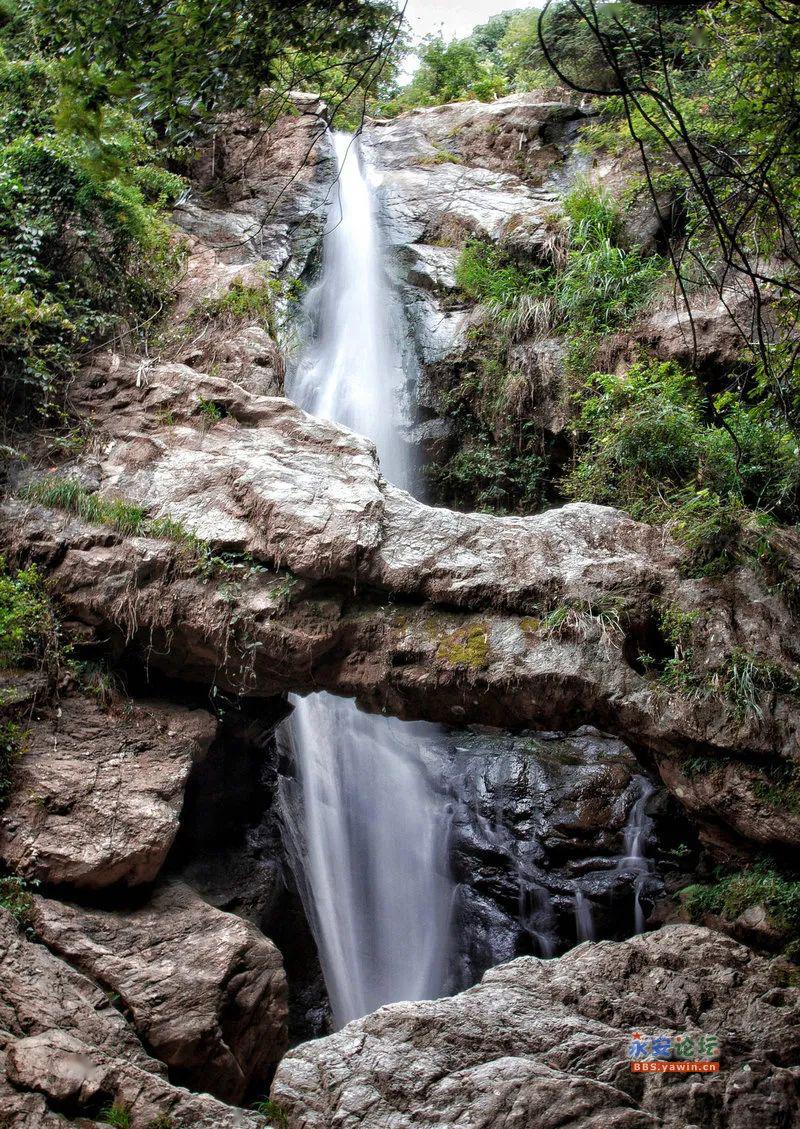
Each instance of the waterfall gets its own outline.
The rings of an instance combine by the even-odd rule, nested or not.
[[[294,764],[295,778],[282,781],[280,801],[287,851],[315,938],[337,1027],[388,1002],[441,995],[447,970],[450,908],[453,888],[447,865],[447,819],[443,801],[432,788],[424,763],[425,744],[437,728],[361,713],[353,702],[319,692],[303,698],[292,695],[293,713],[279,735]],[[343,424],[375,440],[383,474],[397,485],[408,486],[412,469],[399,433],[399,394],[404,382],[396,299],[385,273],[375,204],[353,137],[334,133],[338,172],[324,239],[321,279],[309,292],[306,307],[312,340],[289,380],[288,395],[309,412]]]
[[[635,780],[639,794],[632,807],[624,831],[624,839],[625,853],[616,866],[619,871],[631,871],[634,876],[634,922],[636,934],[643,933],[645,926],[645,916],[641,901],[642,890],[646,881],[652,870],[652,862],[645,857],[644,850],[648,835],[652,827],[652,821],[646,811],[647,804],[655,789],[645,777],[637,776]]]
[[[383,475],[394,484],[408,489],[412,472],[407,449],[400,436],[399,399],[405,381],[401,343],[402,312],[396,295],[387,279],[374,197],[360,162],[360,152],[352,135],[333,133],[338,170],[324,236],[322,272],[318,283],[309,292],[305,308],[311,325],[312,340],[289,379],[288,395],[310,413],[338,422],[376,442]]]
[[[592,909],[591,903],[581,888],[576,884],[574,909],[576,925],[576,935],[579,942],[595,939],[595,933]]]

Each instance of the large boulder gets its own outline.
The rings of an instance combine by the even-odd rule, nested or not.
[[[90,909],[37,897],[30,915],[37,933],[52,951],[117,994],[141,1040],[170,1068],[171,1078],[193,1088],[207,1091],[234,1103],[264,1083],[286,1048],[286,983],[281,956],[275,946],[250,923],[209,906],[181,882],[168,882],[143,907],[129,911]]]
[[[132,1129],[144,1129],[159,1118],[170,1119],[172,1124],[197,1126],[206,1129],[255,1129],[266,1124],[264,1117],[226,1105],[205,1094],[197,1095],[168,1082],[164,1065],[149,1055],[123,1015],[112,1005],[109,993],[48,951],[43,945],[32,943],[7,911],[0,909],[0,1114],[21,1129],[36,1129],[64,1124],[49,1112],[67,1107],[75,1115],[96,1113],[99,1108],[114,1103],[129,1107]]]
[[[193,761],[204,754],[216,732],[216,722],[207,712],[156,701],[133,701],[119,697],[107,707],[96,696],[73,694],[34,715],[28,726],[23,751],[14,769],[13,786],[9,804],[0,817],[0,857],[12,871],[52,886],[68,885],[77,889],[94,890],[120,883],[132,886],[150,882],[157,876],[176,835],[186,781]]]
[[[373,1129],[404,1129],[468,1125],[473,1129],[504,1129],[532,1125],[542,1129],[572,1124],[587,1129],[702,1126],[714,1129],[790,1125],[800,1117],[800,989],[786,987],[786,969],[721,935],[699,927],[671,926],[626,942],[585,943],[557,960],[523,958],[489,971],[480,985],[456,997],[430,1002],[393,1004],[350,1024],[333,1036],[294,1048],[281,1063],[271,1093],[287,1114],[288,1129],[322,1129],[345,1124],[364,1124]],[[720,1073],[682,1075],[632,1074],[627,1055],[633,1032],[643,1039],[714,1036],[719,1042]]]

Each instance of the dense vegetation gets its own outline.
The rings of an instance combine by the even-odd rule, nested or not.
[[[763,555],[771,524],[793,524],[800,517],[796,289],[800,282],[797,255],[800,115],[797,104],[798,22],[792,3],[653,6],[621,3],[577,5],[556,0],[542,15],[535,10],[498,16],[466,40],[424,47],[420,71],[403,96],[423,102],[442,96],[489,96],[540,79],[549,59],[577,89],[595,91],[599,117],[581,133],[584,152],[628,159],[628,189],[614,201],[587,183],[568,195],[550,250],[537,261],[523,261],[509,248],[469,243],[461,255],[457,280],[465,296],[485,309],[484,327],[475,333],[474,359],[442,406],[456,416],[465,439],[450,459],[430,472],[438,497],[452,504],[521,512],[569,498],[616,505],[645,520],[668,521],[691,548],[700,572],[717,573],[748,554]],[[727,304],[749,303],[753,321],[737,312],[742,328],[740,361],[727,370],[658,364],[636,340],[635,321],[674,290],[690,302],[700,286],[718,292]],[[515,341],[561,340],[572,410],[571,443],[554,445],[536,424],[536,414]],[[663,257],[642,253],[626,230],[626,213],[646,202],[652,192],[661,208]],[[456,60],[480,63],[480,83]],[[640,173],[634,173],[630,160],[638,151]],[[483,93],[487,74],[492,77],[491,93]]]
[[[377,2],[307,0],[289,7],[274,3],[218,5],[201,0],[111,4],[101,0],[45,4],[40,0],[5,0],[0,6],[0,396],[7,429],[38,414],[51,421],[62,412],[64,390],[77,364],[91,347],[115,334],[123,344],[141,345],[165,303],[182,254],[162,215],[184,190],[183,165],[217,112],[250,105],[267,83],[273,86],[261,109],[267,118],[285,107],[284,91],[301,85],[322,87],[334,106],[352,115],[391,68],[400,23],[395,7]]]
[[[498,13],[466,37],[445,42],[440,36],[428,37],[419,50],[419,66],[412,80],[381,105],[382,113],[394,113],[409,108],[471,98],[487,101],[511,93],[559,84],[542,48],[539,32],[540,7]],[[701,1],[650,8],[632,0],[617,0],[596,6],[598,24],[622,54],[624,61],[634,58],[647,70],[660,66],[663,44],[667,47],[671,63],[685,65],[688,60],[688,43],[699,31]],[[576,17],[575,5],[563,0],[547,11],[545,26],[548,48],[579,78],[600,90],[613,89],[615,77],[604,48],[586,21]]]

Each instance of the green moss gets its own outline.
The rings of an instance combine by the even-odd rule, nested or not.
[[[541,618],[527,616],[520,619],[519,624],[520,628],[525,635],[536,635],[541,630],[543,622]]]
[[[466,625],[446,634],[439,635],[436,656],[438,660],[453,666],[465,666],[475,670],[488,667],[490,655],[489,630],[488,624],[480,622]]]
[[[760,904],[765,908],[773,924],[786,935],[788,945],[795,945],[800,937],[800,881],[792,874],[781,874],[766,863],[758,863],[744,870],[726,874],[719,872],[714,884],[692,886],[681,891],[681,898],[689,913],[695,919],[706,913],[717,914],[732,922],[749,908]]]
[[[729,762],[729,758],[723,756],[713,757],[696,756],[687,758],[680,764],[680,769],[684,776],[690,779],[694,777],[708,776],[718,772]]]

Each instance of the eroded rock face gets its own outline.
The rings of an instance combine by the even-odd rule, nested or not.
[[[215,548],[249,552],[258,568],[244,561],[224,578],[202,579],[177,543],[131,538],[11,499],[2,510],[2,533],[14,554],[46,565],[75,629],[136,642],[150,665],[189,680],[268,697],[286,690],[328,689],[399,716],[565,730],[585,721],[655,750],[776,756],[793,752],[799,718],[790,695],[769,700],[762,711],[739,713],[723,692],[687,696],[667,689],[637,657],[658,630],[658,615],[666,607],[691,615],[695,669],[718,670],[737,649],[792,670],[798,658],[793,618],[779,593],[742,568],[718,580],[686,580],[681,573],[682,553],[664,532],[607,507],[575,504],[528,518],[502,518],[430,508],[383,482],[371,444],[342,428],[309,416],[282,399],[255,397],[237,386],[173,365],[157,366],[146,386],[137,387],[135,368],[122,362],[111,370],[95,370],[74,394],[94,410],[97,429],[109,438],[61,473],[77,476],[108,498],[124,498],[176,519]],[[200,395],[219,404],[226,418],[210,427],[198,407]],[[177,422],[166,424],[155,409],[173,404]],[[555,606],[567,610],[556,628],[547,617]],[[654,662],[665,661],[663,638]],[[280,566],[292,568],[294,577],[274,572]]]
[[[196,1095],[167,1081],[165,1066],[148,1055],[131,1027],[95,983],[49,952],[43,945],[30,942],[8,912],[0,907],[0,1047],[4,1071],[0,1080],[0,1114],[11,1117],[11,1125],[29,1127],[61,1125],[48,1107],[63,1108],[65,1102],[73,1115],[98,1113],[99,1108],[117,1102],[130,1106],[133,1129],[143,1129],[159,1117],[171,1117],[174,1123],[214,1129],[255,1129],[266,1124],[265,1119],[248,1111],[232,1108],[206,1095]]]
[[[120,698],[108,709],[90,695],[73,695],[44,710],[30,722],[22,756],[15,766],[11,799],[0,819],[0,857],[12,871],[52,886],[68,885],[76,889],[95,890],[120,883],[132,886],[150,882],[157,876],[176,835],[187,777],[194,759],[203,756],[215,734],[217,724],[208,713],[158,701],[135,702]]]
[[[481,317],[457,287],[455,267],[468,237],[498,241],[526,260],[547,260],[551,253],[555,220],[560,211],[560,199],[583,163],[572,151],[579,124],[589,113],[565,92],[538,92],[510,96],[491,103],[457,103],[404,114],[391,121],[370,123],[360,137],[377,186],[382,221],[394,262],[394,271],[422,367],[416,398],[423,422],[408,437],[437,461],[458,443],[457,433],[431,435],[424,425],[442,414],[442,395],[454,387],[473,350],[469,334],[481,325]],[[566,397],[560,385],[560,365],[554,377],[547,362],[540,365],[527,357],[533,385],[548,386],[548,402],[535,398],[534,419],[565,415]]]
[[[170,1068],[171,1077],[197,1090],[208,1091],[230,1102],[241,1101],[255,1086],[263,1092],[265,1081],[286,1048],[286,983],[280,952],[256,928],[240,918],[212,908],[180,882],[166,882],[140,910],[95,910],[36,897],[31,917],[37,933],[53,952],[117,993],[142,1041]]]
[[[800,992],[784,986],[780,968],[730,939],[698,927],[672,926],[629,941],[582,945],[554,962],[525,957],[487,972],[480,986],[448,1000],[388,1005],[328,1038],[293,1049],[281,1063],[271,1093],[287,1112],[290,1129],[325,1129],[346,1122],[376,1129],[468,1125],[473,1129],[507,1129],[534,1124],[542,1129],[569,1124],[595,1128],[705,1125],[715,1129],[790,1124],[800,1116]],[[663,1077],[631,1074],[626,1054],[634,1030],[647,1036],[716,1035],[720,1042],[720,1074]]]
[[[665,836],[663,802],[631,752],[622,742],[587,726],[572,733],[490,734],[480,730],[450,733],[442,753],[451,805],[450,862],[456,880],[454,990],[471,986],[490,967],[522,954],[551,955],[593,937],[626,937],[638,930],[665,886],[655,846]]]

